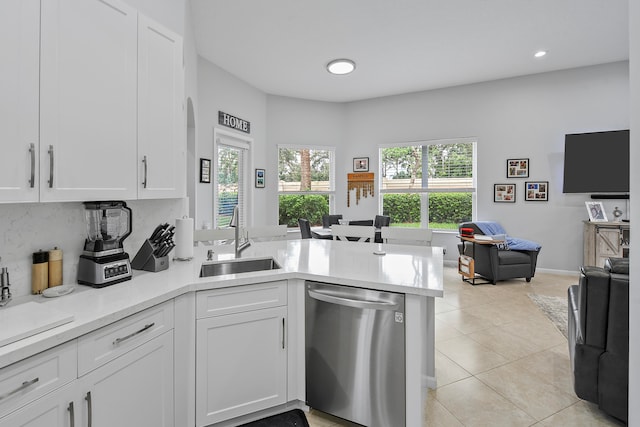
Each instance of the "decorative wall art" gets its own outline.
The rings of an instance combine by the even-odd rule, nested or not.
[[[515,203],[516,199],[516,184],[494,184],[494,202],[505,203]]]
[[[603,204],[602,202],[596,201],[587,201],[585,202],[589,217],[590,221],[595,222],[607,222],[607,219]]]
[[[210,159],[200,158],[200,183],[211,183],[211,161]]]
[[[369,158],[367,157],[363,157],[359,158],[353,158],[353,171],[356,172],[368,172],[369,170]]]
[[[350,205],[350,194],[351,190],[356,190],[356,205],[362,196],[367,197],[369,195],[374,196],[374,173],[348,173],[347,207],[351,206]]]
[[[265,188],[265,170],[263,169],[255,169],[255,187],[258,188]]]
[[[549,181],[537,181],[535,182],[525,182],[525,201],[548,201]]]
[[[529,158],[524,158],[522,159],[507,159],[507,178],[529,178]]]

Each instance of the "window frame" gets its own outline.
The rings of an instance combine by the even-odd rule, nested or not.
[[[472,218],[476,219],[477,203],[477,147],[478,139],[471,137],[462,137],[460,138],[454,138],[434,140],[425,140],[391,143],[379,144],[378,149],[378,156],[379,160],[378,171],[378,185],[380,197],[378,199],[378,210],[382,215],[383,209],[383,199],[385,194],[420,194],[421,204],[421,221],[420,226],[423,228],[429,228],[429,193],[472,193]],[[445,188],[429,189],[429,185],[415,188],[393,189],[383,189],[383,172],[382,151],[387,148],[418,146],[425,147],[432,145],[459,144],[472,143],[472,187],[467,187]],[[443,229],[433,229],[439,231],[452,231]],[[424,173],[422,179],[425,180]]]
[[[312,194],[321,195],[328,195],[329,203],[329,211],[331,214],[335,213],[335,185],[336,151],[336,147],[330,146],[303,144],[277,144],[277,154],[278,158],[277,162],[278,166],[277,174],[278,180],[278,189],[277,194],[279,207],[280,195],[308,195]],[[315,150],[319,151],[321,150],[330,152],[329,160],[330,164],[329,179],[329,190],[325,191],[312,190],[306,191],[280,191],[279,168],[279,157],[280,149],[293,149],[297,150],[304,149]]]

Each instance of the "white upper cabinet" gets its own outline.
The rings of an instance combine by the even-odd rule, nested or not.
[[[124,3],[116,0],[47,0],[42,2],[41,36],[40,157],[40,201],[135,199],[137,195],[136,139],[137,87],[137,11]]]
[[[140,14],[138,22],[138,154],[139,176],[138,199],[182,197],[186,196],[186,138],[183,114],[184,84],[183,57],[183,43],[181,37]]]
[[[2,149],[0,156],[0,202],[14,201],[38,201],[38,154],[39,140],[38,131],[39,53],[39,40],[40,0],[1,0],[0,5],[0,96],[0,145]]]

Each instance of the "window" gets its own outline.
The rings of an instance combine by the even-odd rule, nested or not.
[[[216,130],[214,153],[215,158],[214,193],[214,228],[223,228],[229,226],[235,205],[239,205],[240,216],[239,221],[240,226],[245,227],[248,223],[246,218],[248,193],[247,184],[251,180],[248,176],[249,166],[249,142],[239,139],[224,132]]]
[[[279,224],[285,224],[290,227],[298,227],[298,218],[305,218],[309,220],[312,226],[322,224],[322,215],[331,213],[334,196],[334,149],[325,147],[279,145],[278,149],[279,161],[278,171],[279,215]]]
[[[391,216],[392,225],[411,227],[426,227],[436,229],[457,229],[458,223],[472,219],[475,190],[475,141],[469,139],[430,141],[381,147],[380,152],[380,200],[382,214]]]

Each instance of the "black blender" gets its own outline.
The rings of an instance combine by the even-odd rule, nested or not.
[[[78,270],[78,283],[95,287],[104,287],[131,279],[131,268],[128,254],[124,251],[123,242],[131,233],[132,223],[131,210],[124,201],[102,201],[98,202],[84,202],[85,208],[85,217],[87,229],[87,237],[85,241],[83,254],[80,256]]]

